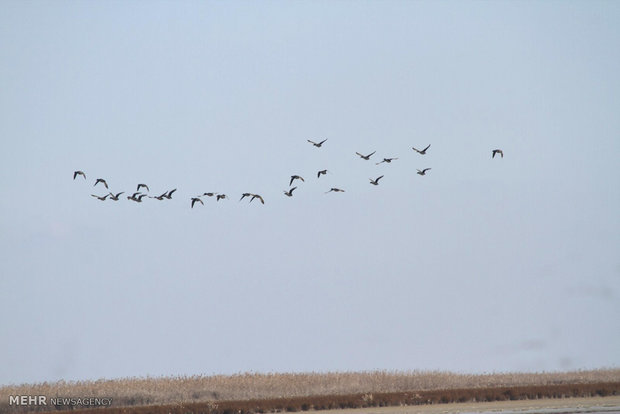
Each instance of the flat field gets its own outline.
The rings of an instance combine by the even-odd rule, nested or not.
[[[102,408],[89,408],[82,406],[25,406],[9,405],[10,396],[33,395],[73,398],[112,398],[112,404],[103,410],[107,413],[256,413],[359,408],[369,408],[405,406],[413,407],[452,403],[476,403],[496,401],[539,400],[548,398],[589,397],[611,397],[620,395],[620,369],[601,369],[597,370],[554,373],[499,373],[470,375],[447,372],[390,372],[386,371],[329,373],[269,374],[248,373],[226,376],[203,376],[156,378],[132,378],[108,380],[10,385],[0,387],[0,412],[12,413],[69,410],[73,413],[101,412]]]

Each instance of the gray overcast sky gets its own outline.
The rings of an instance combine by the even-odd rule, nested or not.
[[[620,3],[588,1],[502,2],[332,2],[4,1],[0,3],[0,258],[0,384],[139,376],[257,372],[395,369],[437,369],[463,372],[559,370],[619,366],[620,351]],[[100,202],[89,195],[106,193],[94,180],[105,177],[113,191],[133,192],[138,183],[148,183],[153,195],[178,187],[172,200]],[[227,193],[231,199],[190,208],[190,197],[209,191]],[[292,173],[304,176],[292,198],[283,196]],[[238,202],[242,192],[262,193],[266,204]],[[493,148],[503,148],[506,157],[490,159]],[[87,180],[71,178],[76,169],[86,171]],[[374,165],[383,157],[399,157],[390,164]],[[430,145],[424,157],[410,148]],[[355,156],[377,150],[370,162]],[[317,180],[315,172],[326,167],[331,173]],[[328,138],[321,149],[306,142]],[[384,174],[377,188],[368,180]],[[333,186],[347,192],[323,194]],[[432,166],[424,178],[414,172]]]

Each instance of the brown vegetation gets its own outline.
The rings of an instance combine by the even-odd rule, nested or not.
[[[280,374],[245,374],[226,376],[130,379],[102,381],[44,383],[31,385],[7,386],[0,388],[0,412],[16,412],[55,410],[54,406],[40,407],[8,407],[8,395],[37,395],[73,397],[113,397],[112,407],[105,409],[106,413],[202,413],[206,414],[288,412],[340,408],[356,408],[376,406],[411,405],[474,401],[492,401],[526,399],[620,395],[620,369],[610,370],[580,371],[563,373],[528,373],[469,375],[440,372],[395,372]],[[100,409],[80,409],[72,413],[89,413]]]

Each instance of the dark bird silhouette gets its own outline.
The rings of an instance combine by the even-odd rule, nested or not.
[[[250,193],[243,193],[239,201],[241,201],[243,198],[252,196],[252,194]]]
[[[338,188],[331,188],[329,191],[325,192],[326,194],[330,192],[344,192],[346,191]]]
[[[110,192],[109,195],[111,200],[116,201],[117,201],[119,200],[119,196],[125,192],[120,192],[115,195],[114,194]]]
[[[255,198],[257,198],[262,202],[260,203],[265,204],[264,200],[261,195],[256,194],[252,194],[252,198],[250,200],[251,203]]]
[[[426,171],[428,171],[432,169],[430,168],[426,168],[422,170],[417,169],[417,174],[421,175],[422,176],[426,175]]]
[[[298,187],[293,187],[287,191],[284,191],[284,194],[289,197],[292,197],[293,193],[293,191]]]
[[[172,194],[178,189],[174,189],[169,191],[168,192],[163,194],[163,197],[167,199],[171,199],[172,198]]]
[[[423,155],[425,155],[427,150],[429,149],[431,145],[429,144],[427,147],[422,150],[419,150],[414,147],[411,148],[420,154]]]
[[[102,182],[104,185],[106,189],[108,189],[108,185],[106,181],[106,180],[99,178],[98,178],[95,183],[94,186],[95,186],[100,182]]]
[[[289,186],[292,185],[293,181],[297,179],[301,180],[302,182],[306,182],[305,181],[303,178],[303,177],[296,175],[292,175],[290,181]]]
[[[371,156],[375,153],[377,152],[375,151],[373,151],[373,152],[367,155],[360,154],[359,152],[356,152],[357,155],[361,157],[361,158],[365,160],[369,160]]]
[[[318,143],[314,142],[310,140],[306,140],[311,143],[316,147],[320,148],[321,147],[323,143],[327,141],[327,139],[324,140]]]
[[[173,193],[178,190],[176,188],[173,190],[167,191],[161,195],[152,197],[153,196],[149,196],[149,198],[155,198],[161,201],[162,200],[166,197],[169,201],[172,197],[172,193]]]
[[[84,172],[79,170],[77,171],[75,171],[73,175],[73,177],[74,181],[78,174],[79,175],[83,176],[84,179],[86,179],[86,176]]]
[[[206,192],[202,195],[204,196],[213,197],[215,195],[217,195],[217,193],[211,192]]]
[[[376,163],[376,165],[378,165],[385,162],[386,163],[390,163],[394,160],[395,160],[399,159],[397,157],[395,158],[385,158],[380,162]]]
[[[104,195],[106,196],[100,196],[92,194],[91,195],[91,196],[96,198],[102,201],[105,201],[106,199],[109,195],[109,194]]]
[[[203,205],[204,205],[203,201],[200,198],[196,197],[192,197],[194,198],[191,198],[191,208],[193,208],[195,203],[198,202],[199,202]]]
[[[220,194],[216,196],[216,201],[219,201],[221,199],[225,199],[228,197],[224,194]]]
[[[494,158],[496,154],[499,154],[503,159],[503,151],[500,149],[494,149],[492,152],[492,158]]]
[[[375,185],[375,186],[379,184],[379,180],[385,176],[382,176],[384,175],[380,176],[373,180],[374,179],[370,178],[370,184]]]
[[[317,172],[317,178],[320,178],[321,175],[325,175],[329,172],[328,171],[326,168],[325,170],[321,170]]]
[[[146,188],[147,191],[150,191],[149,187],[147,186],[149,185],[143,184],[138,184],[137,186],[137,190],[135,191],[140,191],[141,186],[142,187]]]
[[[136,197],[137,194],[139,194],[139,193],[135,193],[131,196],[128,196],[127,199],[140,203],[141,203],[143,198],[147,196],[146,194],[140,194],[140,195]]]

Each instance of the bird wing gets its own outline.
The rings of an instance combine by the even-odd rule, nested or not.
[[[322,141],[318,144],[321,145],[328,140],[326,139]]]
[[[366,156],[368,157],[368,158],[376,153],[376,151],[374,151]]]
[[[422,151],[425,151],[429,149],[431,145],[430,144]]]
[[[289,186],[292,185],[293,180],[294,182],[295,176],[291,176],[291,177],[290,181]]]
[[[364,156],[358,152],[356,152],[357,155],[363,158],[364,158]]]
[[[383,179],[383,175],[379,177],[374,181],[378,182],[382,177]]]
[[[168,192],[168,195],[169,197],[173,195],[172,194],[176,191],[178,190],[176,188]]]
[[[314,145],[316,145],[316,143],[308,139],[307,141],[313,144]]]
[[[74,181],[77,175],[78,175],[78,171],[75,171],[73,175],[73,176]]]

